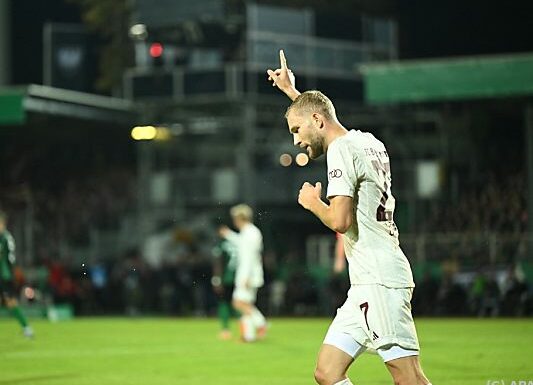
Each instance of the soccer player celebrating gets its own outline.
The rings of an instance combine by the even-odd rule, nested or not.
[[[239,233],[231,231],[228,227],[224,226],[220,228],[219,232],[221,236],[236,245],[237,249],[237,264],[235,278],[235,285],[232,302],[233,306],[241,315],[240,323],[241,337],[244,342],[252,342],[259,338],[263,338],[266,332],[266,322],[265,318],[255,305],[258,287],[263,286],[264,282],[262,260],[261,254],[263,249],[262,235],[259,229],[252,223],[253,215],[252,209],[247,205],[241,204],[231,208],[230,212],[234,225],[239,231]]]
[[[284,53],[280,50],[280,68],[267,71],[270,80],[293,101],[285,115],[295,145],[306,149],[311,160],[327,154],[328,179],[327,196],[329,204],[321,200],[321,184],[304,183],[299,193],[298,203],[314,214],[329,228],[342,234],[348,263],[351,284],[346,302],[339,309],[326,335],[318,356],[315,378],[320,385],[347,385],[352,384],[346,375],[348,368],[359,355],[366,351],[376,351],[381,357],[397,385],[426,385],[430,384],[421,367],[419,360],[419,345],[410,305],[414,284],[409,262],[399,246],[398,231],[393,220],[395,201],[391,191],[390,160],[384,145],[371,134],[357,130],[348,131],[337,119],[333,104],[325,95],[318,91],[299,92],[295,86],[295,77],[287,65]]]
[[[0,210],[0,298],[0,302],[6,306],[17,320],[23,329],[23,333],[26,337],[31,338],[34,336],[33,330],[29,325],[19,306],[16,297],[14,279],[13,268],[15,261],[15,243],[12,236],[6,227],[7,223],[7,217],[5,213]]]

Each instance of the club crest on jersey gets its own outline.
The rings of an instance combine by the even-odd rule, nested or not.
[[[342,175],[342,170],[338,169],[333,169],[335,170],[331,170],[328,174],[329,180],[333,179],[334,178],[340,178]]]

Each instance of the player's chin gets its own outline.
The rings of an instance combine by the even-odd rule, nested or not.
[[[322,152],[321,151],[317,151],[311,148],[309,148],[307,152],[309,158],[312,160],[319,158],[322,154]]]

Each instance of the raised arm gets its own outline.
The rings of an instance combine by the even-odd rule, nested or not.
[[[283,50],[279,50],[280,64],[280,68],[274,70],[268,69],[267,73],[269,76],[268,80],[271,81],[273,86],[276,86],[289,97],[293,102],[301,93],[296,89],[295,84],[295,77],[291,70],[287,66],[286,59]]]
[[[224,225],[225,226],[220,226],[218,231],[220,237],[227,240],[231,243],[235,245],[237,245],[238,244],[239,234],[233,231],[228,227]]]

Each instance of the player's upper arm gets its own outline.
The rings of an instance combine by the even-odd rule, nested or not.
[[[332,229],[337,232],[343,234],[351,227],[353,220],[353,198],[349,196],[337,195],[339,196],[335,196],[329,197],[330,206],[329,208],[332,214]]]
[[[329,199],[334,196],[345,196],[354,197],[356,186],[358,182],[358,173],[354,165],[355,159],[355,154],[353,149],[346,142],[333,142],[327,152],[328,176],[327,198]]]

